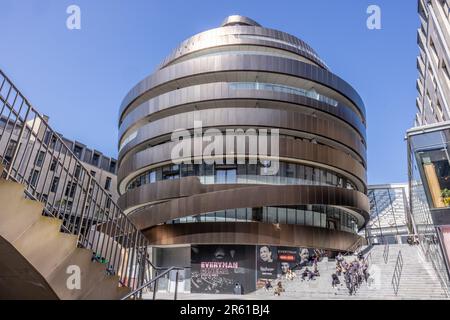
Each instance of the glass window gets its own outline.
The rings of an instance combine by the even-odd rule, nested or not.
[[[216,168],[215,173],[215,177],[216,177],[215,181],[217,184],[236,183],[236,168]]]
[[[5,156],[4,156],[7,161],[10,162],[11,162],[12,158],[14,154],[15,149],[17,145],[17,141],[15,141],[11,139],[9,142],[8,147],[6,149]]]
[[[78,179],[80,178],[81,171],[81,167],[80,165],[76,165],[76,167],[74,175],[75,178]]]
[[[181,167],[181,176],[184,177],[194,176],[194,168],[193,164],[183,164]]]
[[[51,190],[49,191],[53,192],[56,192],[58,187],[59,181],[59,177],[54,177],[53,182],[52,180]]]
[[[35,165],[39,167],[41,167],[44,161],[45,156],[45,152],[43,151],[39,151],[39,152],[36,157],[35,161]]]
[[[245,208],[240,208],[236,210],[236,219],[239,221],[247,221],[247,209]]]
[[[204,221],[207,222],[216,222],[215,213],[207,213],[209,214],[205,214],[204,217]]]
[[[272,207],[268,207],[267,210],[267,222],[270,223],[276,223],[277,221],[277,212],[276,208]]]
[[[95,166],[98,166],[99,164],[100,155],[95,153],[94,152],[92,160],[92,164]]]
[[[111,181],[112,181],[110,177],[107,177],[106,179],[105,186],[105,190],[110,190],[111,185]]]
[[[283,224],[287,224],[287,209],[285,208],[278,208],[278,223]]]
[[[313,168],[311,167],[305,167],[305,177],[307,181],[305,183],[309,185],[311,184],[311,181],[313,181]]]
[[[116,171],[116,162],[111,160],[109,170],[111,173],[115,173]]]
[[[69,197],[73,198],[75,194],[76,188],[76,184],[69,181],[66,187],[65,194],[66,197]]]
[[[156,171],[151,171],[149,175],[149,183],[152,183],[156,182]]]
[[[216,218],[216,222],[225,222],[225,211],[223,210],[221,211],[217,211],[215,214]]]
[[[296,224],[296,210],[291,208],[287,209],[287,224]]]
[[[57,159],[53,159],[50,167],[50,171],[55,171],[57,164]]]
[[[82,154],[83,148],[81,146],[75,145],[74,149],[74,153],[77,158],[80,159],[82,158]]]
[[[170,180],[179,179],[180,170],[179,165],[169,165],[162,168],[162,180]]]
[[[36,187],[36,186],[38,179],[39,175],[39,171],[37,170],[33,170],[30,175],[29,180],[30,185],[34,187]]]
[[[326,228],[327,217],[326,213],[321,213],[321,226],[322,228]]]
[[[302,225],[306,224],[305,223],[305,211],[301,209],[297,209],[296,212],[296,214],[297,224]]]
[[[218,169],[220,170],[216,170],[215,175],[215,183],[220,184],[225,184],[226,182],[226,170],[222,170]]]
[[[234,209],[227,209],[226,212],[226,221],[232,221],[230,222],[236,221],[236,210]]]
[[[308,210],[306,211],[305,212],[305,225],[312,226],[313,224],[313,212]]]
[[[316,227],[320,227],[321,225],[321,216],[320,212],[314,212],[313,216],[314,218],[314,226]]]

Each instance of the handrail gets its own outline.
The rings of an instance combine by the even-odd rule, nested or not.
[[[368,252],[370,253],[365,257],[364,258],[364,263],[367,263],[368,267],[369,266],[371,265],[372,257],[372,252]]]
[[[403,260],[401,250],[400,250],[398,254],[398,255],[391,283],[393,287],[395,295],[399,294],[398,293],[401,278],[403,266]]]
[[[148,287],[152,284],[154,283],[153,294],[153,300],[157,299],[156,298],[157,285],[157,281],[164,276],[172,271],[177,270],[174,298],[175,301],[177,299],[178,281],[178,273],[180,270],[184,270],[184,268],[176,267],[171,267],[167,269],[167,270],[160,274],[154,277],[154,278],[140,286],[136,289],[125,296],[120,300],[126,300],[133,296],[135,297],[140,296],[141,298],[142,292],[143,290]]]
[[[359,237],[350,247],[349,247],[343,255],[344,256],[348,256],[346,255],[352,254],[358,250],[362,245],[364,238]]]
[[[385,241],[384,251],[383,252],[383,256],[385,264],[387,264],[389,259],[389,242],[387,241]]]
[[[66,144],[60,135],[49,126],[47,118],[38,112],[21,93],[7,76],[0,69],[0,160],[4,168],[0,174],[7,180],[12,180],[25,186],[25,196],[44,204],[43,214],[63,220],[61,231],[78,236],[78,246],[87,248],[108,265],[108,271],[119,276],[119,283],[134,290],[144,283],[143,273],[149,266],[147,255],[148,241],[113,200],[108,192],[95,180],[90,171]]]

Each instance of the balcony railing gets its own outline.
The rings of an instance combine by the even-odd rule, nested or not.
[[[150,267],[147,258],[147,240],[121,210],[108,193],[95,179],[57,133],[49,125],[46,118],[34,108],[4,73],[0,69],[0,160],[4,168],[2,178],[15,181],[25,186],[25,196],[44,204],[43,215],[55,217],[63,221],[61,231],[78,236],[78,246],[92,250],[94,260],[105,264],[105,269],[108,273],[119,276],[121,285],[129,287],[132,291],[143,285],[146,269]]]

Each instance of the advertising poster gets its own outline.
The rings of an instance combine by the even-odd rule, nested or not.
[[[223,245],[191,245],[191,293],[198,293],[233,294],[243,294],[251,292],[256,289],[255,268],[255,246]]]
[[[257,273],[258,279],[276,279],[278,274],[277,253],[277,247],[273,246],[263,245],[257,247]]]
[[[288,270],[293,268],[298,264],[300,259],[299,252],[298,248],[286,247],[278,247],[277,250],[278,270],[278,274],[280,275],[284,275],[286,274]]]

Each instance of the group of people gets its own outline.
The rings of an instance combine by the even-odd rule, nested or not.
[[[368,267],[368,263],[361,254],[359,257],[350,263],[345,260],[343,255],[340,252],[336,258],[336,272],[332,276],[332,288],[337,289],[340,284],[339,276],[343,275],[344,277],[345,284],[349,292],[349,295],[355,295],[357,290],[361,285],[364,281],[367,282],[369,277]]]
[[[301,271],[301,277],[302,281],[308,280],[306,281],[315,280],[315,278],[320,276],[320,273],[318,269],[317,261],[315,261],[313,265],[313,269],[312,271],[307,267],[306,266],[302,273]]]
[[[412,246],[414,245],[418,245],[419,243],[419,239],[418,235],[409,235],[407,239],[407,243]]]
[[[281,279],[285,278],[287,280],[293,280],[297,277],[297,273],[292,269],[289,268],[277,283],[277,284],[274,288],[270,280],[265,280],[264,287],[266,291],[271,291],[269,290],[274,289],[274,294],[280,296],[282,292],[285,292]],[[312,271],[307,265],[303,271],[301,266],[299,272],[302,281],[306,281],[315,280],[316,277],[320,276],[320,273],[318,269],[318,259],[312,259]],[[300,266],[296,266],[297,269]]]
[[[285,292],[285,288],[283,286],[281,281],[279,281],[274,289],[274,296],[275,295],[280,296],[282,292]],[[272,284],[270,280],[266,280],[265,283],[264,287],[266,291],[270,291],[270,289],[273,289],[273,288]]]
[[[191,283],[197,290],[201,290],[205,292],[212,293],[221,293],[228,288],[232,288],[233,292],[237,291],[236,282],[231,279],[213,274],[207,274],[201,273],[197,271],[193,271],[191,275]]]
[[[113,266],[111,264],[110,266],[108,263],[108,260],[95,252],[94,251],[91,257],[91,262],[98,262],[102,264],[107,264],[109,265],[107,267],[106,272],[107,275],[115,275],[115,270]]]
[[[288,269],[285,275],[286,280],[293,280],[295,279],[297,275],[296,274],[293,270],[289,269]]]

